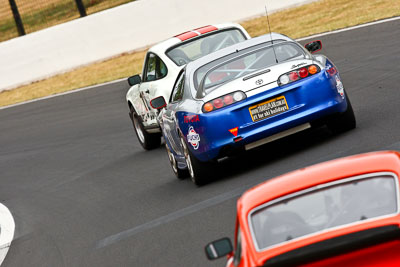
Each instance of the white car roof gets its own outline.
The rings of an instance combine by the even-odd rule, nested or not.
[[[203,29],[214,27],[218,29],[216,30],[221,30],[231,28],[238,28],[244,34],[245,34],[247,39],[251,38],[247,32],[240,24],[234,23],[226,23],[224,24],[210,25],[202,27],[185,32],[179,34],[173,37],[159,43],[158,43],[150,48],[149,51],[154,53],[160,56],[163,56],[168,49],[176,45],[196,37],[206,34],[210,34],[214,32],[215,30],[208,31],[202,34],[199,31]],[[188,34],[188,36],[192,35],[192,37],[191,38],[183,39],[185,38],[184,34]]]

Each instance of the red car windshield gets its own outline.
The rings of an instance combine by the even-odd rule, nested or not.
[[[258,251],[264,250],[269,247],[308,235],[329,229],[393,214],[398,213],[398,190],[397,179],[391,174],[386,173],[384,174],[375,174],[362,177],[349,178],[338,182],[318,186],[266,204],[253,210],[250,214],[249,221],[255,245]]]

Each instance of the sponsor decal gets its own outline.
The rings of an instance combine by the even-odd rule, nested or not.
[[[236,137],[237,137],[238,131],[238,127],[231,129],[228,131],[231,133]]]
[[[344,87],[339,77],[338,76],[338,75],[335,76],[336,82],[336,87],[338,92],[344,100]]]
[[[196,151],[198,149],[200,141],[200,135],[194,130],[193,126],[190,126],[188,131],[187,140],[193,147]]]
[[[336,74],[337,72],[336,68],[330,64],[327,64],[326,67],[326,71],[332,76]]]
[[[261,79],[257,79],[259,80],[256,80],[255,84],[258,85],[262,85],[263,84],[263,80]]]
[[[184,123],[192,123],[201,121],[199,119],[199,115],[187,115],[189,116],[184,116]]]
[[[308,63],[303,63],[305,62],[295,65],[292,65],[292,69],[294,69],[307,64]]]

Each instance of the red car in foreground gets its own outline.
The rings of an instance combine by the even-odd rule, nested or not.
[[[399,197],[400,152],[386,151],[358,155],[330,161],[295,171],[270,180],[247,191],[237,202],[237,213],[234,248],[227,237],[208,244],[205,249],[208,259],[216,259],[224,256],[228,257],[227,266],[369,266],[400,266],[400,230]]]

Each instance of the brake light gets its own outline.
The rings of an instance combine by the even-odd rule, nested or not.
[[[239,91],[236,91],[236,92],[228,94],[218,98],[212,100],[208,102],[203,105],[202,110],[205,113],[207,113],[220,108],[225,107],[243,100],[247,97],[246,96],[243,92]]]
[[[292,71],[284,74],[279,77],[277,82],[279,86],[282,86],[305,78],[309,76],[311,76],[319,72],[320,72],[320,68],[316,65],[312,64],[313,65],[306,66]]]
[[[213,100],[213,106],[218,109],[224,106],[224,103],[222,99],[220,98]]]
[[[289,77],[290,81],[294,81],[298,80],[299,76],[297,72],[291,72],[289,75]]]
[[[228,95],[224,96],[223,100],[226,105],[228,105],[232,104],[234,100],[233,101],[233,96],[231,95]]]
[[[301,68],[299,71],[299,75],[302,79],[303,78],[307,77],[309,73],[308,74],[308,69],[306,68]]]

